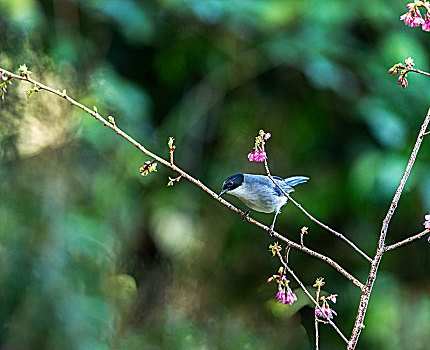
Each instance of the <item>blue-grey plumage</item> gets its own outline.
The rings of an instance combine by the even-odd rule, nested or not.
[[[272,181],[268,176],[247,174],[237,174],[229,177],[224,181],[222,190],[219,196],[228,193],[238,198],[246,205],[250,208],[260,212],[269,213],[274,212],[275,216],[269,231],[270,235],[272,233],[277,216],[280,212],[281,207],[285,205],[288,199],[276,185]],[[284,191],[289,194],[294,191],[293,186],[306,182],[310,178],[302,176],[295,176],[284,179],[273,176],[275,180]]]

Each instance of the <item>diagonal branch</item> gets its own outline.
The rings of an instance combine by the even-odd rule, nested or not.
[[[385,246],[384,251],[385,252],[395,249],[404,245],[412,242],[418,239],[419,239],[429,233],[430,233],[430,230],[427,229],[415,235],[409,237],[403,240],[396,243],[392,244],[388,246]]]
[[[266,172],[268,176],[275,185],[280,189],[282,193],[302,211],[309,219],[335,235],[336,237],[340,238],[350,245],[354,250],[360,254],[367,260],[372,263],[372,259],[366,254],[356,246],[356,245],[343,235],[318,220],[314,217],[308,212],[296,201],[274,180],[270,172],[268,167],[267,160],[265,160],[265,166]]]
[[[123,131],[114,123],[109,122],[98,113],[97,108],[91,109],[78,102],[66,94],[65,90],[61,92],[30,78],[29,74],[22,76],[14,74],[4,69],[0,68],[0,72],[8,75],[15,79],[28,82],[34,85],[40,90],[45,90],[58,96],[63,98],[73,105],[83,110],[111,129],[117,134],[124,138],[137,148],[143,153],[175,171],[192,183],[199,187],[211,196],[226,206],[231,210],[243,216],[243,212],[222,198],[218,198],[218,194],[214,192],[197,179],[196,179],[180,168],[159,156],[151,152]],[[290,246],[321,260],[332,266],[340,273],[352,282],[362,290],[364,287],[362,283],[329,257],[307,248],[300,245],[273,231],[273,235]],[[258,221],[247,216],[245,220],[267,231],[268,227]]]

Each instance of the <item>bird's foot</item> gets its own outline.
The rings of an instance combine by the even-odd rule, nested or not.
[[[273,233],[274,225],[271,225],[268,231],[269,235],[272,236],[273,236]]]
[[[242,221],[245,221],[247,218],[251,210],[249,208],[242,216]]]

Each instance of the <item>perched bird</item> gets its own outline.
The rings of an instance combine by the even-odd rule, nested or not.
[[[260,212],[269,213],[275,212],[273,221],[268,232],[272,235],[276,218],[280,211],[281,207],[285,205],[288,199],[276,185],[272,181],[268,176],[260,175],[244,174],[240,173],[231,176],[226,179],[223,184],[222,189],[218,197],[228,193],[238,198],[246,205],[250,208]],[[302,176],[295,176],[284,179],[279,177],[273,176],[275,180],[284,191],[289,194],[294,191],[293,186],[306,182],[310,178]],[[248,211],[245,216],[250,212]]]

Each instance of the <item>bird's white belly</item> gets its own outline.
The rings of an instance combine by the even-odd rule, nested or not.
[[[287,198],[283,196],[273,196],[259,195],[254,193],[252,194],[248,193],[245,197],[240,193],[231,193],[239,199],[246,205],[250,208],[257,211],[267,213],[271,213],[275,211],[282,206],[287,202]]]

